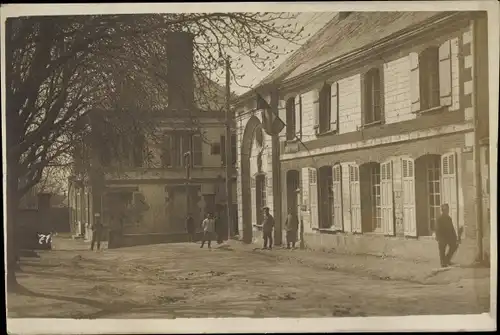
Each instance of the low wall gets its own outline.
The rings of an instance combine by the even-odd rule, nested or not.
[[[432,238],[427,238],[413,239],[401,237],[387,237],[382,235],[370,234],[342,234],[318,233],[304,233],[304,240],[307,248],[314,250],[334,250],[340,253],[357,254],[368,254],[372,255],[394,257],[414,261],[426,261],[439,264],[439,256],[437,242]],[[452,260],[456,263],[466,265],[474,262],[476,254],[476,249],[475,240],[471,239],[464,239]],[[260,230],[254,228],[253,235],[253,243],[262,244],[262,234]],[[282,242],[286,243],[286,239]]]

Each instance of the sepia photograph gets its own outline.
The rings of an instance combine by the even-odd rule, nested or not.
[[[332,2],[292,3],[50,4],[6,4],[1,7],[2,160],[5,285],[7,329],[11,334],[185,333],[496,330],[497,248],[497,177],[499,48],[498,1],[432,1]]]

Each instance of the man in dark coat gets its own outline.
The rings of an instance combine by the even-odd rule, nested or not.
[[[451,265],[451,259],[456,251],[458,247],[458,243],[459,241],[456,234],[451,217],[449,215],[449,205],[444,203],[441,207],[442,215],[438,218],[436,228],[436,239],[438,244],[441,266],[444,267]],[[448,252],[445,251],[448,246]]]
[[[193,218],[189,213],[186,219],[186,228],[188,235],[189,242],[193,242],[195,238],[195,229],[194,220]]]
[[[295,248],[295,245],[297,240],[298,224],[298,220],[292,209],[290,207],[286,220],[285,225],[287,244],[287,249],[290,249],[290,247]]]
[[[97,250],[101,249],[100,248],[101,236],[102,238],[103,225],[101,222],[101,218],[99,217],[95,217],[91,228],[92,228],[91,250],[94,250],[94,245],[97,244]]]
[[[268,206],[262,209],[264,213],[263,216],[263,223],[262,227],[263,231],[264,246],[263,249],[267,249],[271,250],[272,248],[273,243],[273,239],[272,235],[275,223],[273,216],[270,214]]]

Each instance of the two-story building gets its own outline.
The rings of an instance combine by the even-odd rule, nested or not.
[[[85,158],[89,166],[97,162],[91,156],[97,154],[104,187],[102,193],[102,213],[98,213],[107,228],[120,230],[127,244],[158,242],[176,240],[186,232],[186,214],[191,214],[198,225],[207,212],[224,214],[226,206],[225,175],[225,138],[226,130],[224,106],[225,98],[224,89],[206,78],[193,73],[193,36],[186,33],[171,33],[166,54],[168,90],[165,94],[168,105],[157,107],[152,122],[154,128],[148,128],[149,134],[127,134],[122,146],[120,141],[112,147],[103,142]],[[92,205],[92,181],[88,177],[86,181],[72,182],[70,191],[73,222],[81,234],[90,237],[89,227],[96,213]],[[234,182],[233,210],[236,214],[236,186]],[[233,135],[233,157],[236,157],[236,136]],[[122,154],[119,160],[111,159],[117,150]],[[237,226],[232,231],[237,234]]]
[[[457,257],[464,262],[475,259],[477,238],[482,238],[485,252],[489,252],[489,156],[488,133],[489,123],[487,18],[484,12],[345,12],[337,16],[252,91],[239,98],[236,119],[238,130],[238,197],[241,202],[240,229],[255,238],[257,230],[247,227],[258,226],[261,207],[275,197],[281,197],[281,208],[274,209],[283,219],[290,208],[298,214],[304,223],[304,240],[308,246],[358,252],[434,259],[438,258],[433,235],[441,204],[448,203],[455,227],[464,227],[463,242]],[[255,105],[255,90],[272,104],[272,94],[278,95],[274,108],[287,125],[279,136],[279,160],[271,164],[270,136],[262,135],[261,116]],[[273,188],[268,181],[271,175],[280,179],[280,188]],[[482,216],[482,232],[478,233],[477,218]],[[262,151],[262,164],[255,164]],[[283,222],[277,222],[277,230],[282,229]],[[477,194],[484,202],[476,203]],[[477,208],[483,215],[476,215]]]

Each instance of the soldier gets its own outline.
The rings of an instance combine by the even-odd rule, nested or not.
[[[200,248],[203,248],[205,242],[208,242],[208,247],[210,250],[211,246],[211,242],[213,233],[215,228],[215,224],[213,216],[210,212],[202,223],[203,234],[202,241]]]
[[[97,250],[101,249],[100,248],[101,237],[103,228],[100,217],[94,217],[94,222],[91,227],[92,231],[91,250],[94,250],[94,246],[97,242]]]
[[[442,214],[437,220],[436,231],[436,239],[438,243],[439,253],[441,265],[443,267],[448,267],[451,263],[451,259],[458,248],[458,244],[459,240],[455,231],[451,217],[449,215],[449,204],[442,204],[441,208]],[[448,251],[446,254],[446,247],[448,247]]]
[[[186,219],[186,229],[188,234],[189,242],[193,242],[195,238],[195,233],[194,220],[193,218],[189,213]]]
[[[272,250],[273,240],[272,235],[275,223],[273,216],[270,214],[268,206],[263,208],[264,215],[262,229],[263,227],[263,233],[264,245],[263,249],[267,249]],[[268,248],[268,244],[269,242],[269,246]]]
[[[290,249],[290,247],[295,248],[295,245],[297,240],[298,224],[298,220],[296,215],[294,214],[292,209],[290,207],[285,224],[286,235],[287,243],[287,249]]]

